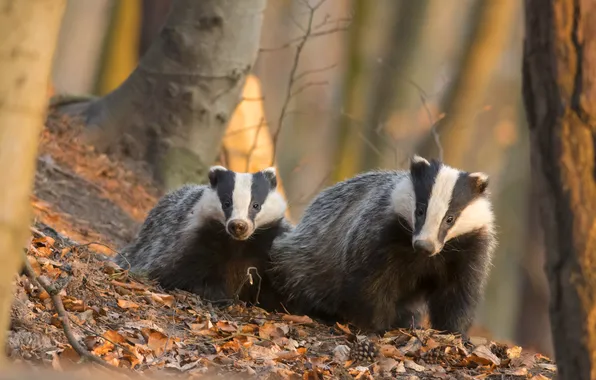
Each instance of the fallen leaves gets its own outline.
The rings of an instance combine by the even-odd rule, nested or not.
[[[127,272],[110,262],[97,260],[78,249],[68,249],[55,239],[32,239],[28,259],[36,273],[66,284],[59,293],[74,328],[84,346],[90,353],[115,366],[152,371],[170,370],[192,374],[240,372],[259,377],[271,374],[284,379],[294,378],[315,379],[351,377],[361,379],[371,379],[380,376],[414,378],[447,378],[456,373],[465,379],[482,379],[494,374],[540,379],[553,377],[557,369],[548,358],[522,351],[521,347],[498,345],[486,339],[475,338],[464,344],[458,336],[427,330],[393,330],[382,336],[353,334],[350,326],[337,323],[334,327],[320,325],[307,316],[283,314],[269,314],[260,309],[236,304],[225,309],[217,309],[186,292],[163,293],[152,286],[132,279]],[[66,342],[62,333],[62,322],[54,312],[47,295],[40,292],[23,277],[19,285],[24,287],[30,312],[37,315],[41,329],[45,329],[59,346],[47,359],[55,369],[64,370],[75,365],[80,358]],[[368,342],[367,350],[355,349],[355,342]],[[357,354],[365,353],[372,349],[370,356]],[[39,251],[46,246],[50,252]]]

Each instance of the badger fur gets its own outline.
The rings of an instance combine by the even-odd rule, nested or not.
[[[285,294],[289,310],[325,319],[352,323],[361,328],[381,332],[391,328],[409,327],[418,321],[422,310],[427,308],[432,328],[465,334],[473,319],[475,308],[482,296],[496,243],[493,212],[487,189],[488,176],[482,173],[469,173],[455,169],[435,160],[430,162],[420,156],[413,156],[408,171],[376,171],[365,173],[336,184],[321,192],[306,209],[301,220],[292,231],[276,239],[271,253],[277,285]]]
[[[149,213],[135,241],[124,249],[116,262],[122,267],[154,279],[165,289],[176,288],[193,292],[210,301],[230,300],[237,294],[242,301],[255,302],[258,291],[258,301],[263,308],[270,309],[280,306],[276,293],[271,287],[266,272],[269,265],[269,250],[274,238],[292,227],[284,217],[286,203],[277,190],[277,181],[274,167],[254,173],[238,173],[217,165],[209,170],[209,185],[186,185],[165,195]],[[251,269],[254,285],[245,284],[249,267],[255,267],[261,277],[260,283],[256,272]]]

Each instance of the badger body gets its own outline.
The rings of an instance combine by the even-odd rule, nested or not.
[[[260,306],[270,310],[280,306],[278,294],[272,287],[266,273],[269,266],[269,251],[274,238],[290,230],[292,226],[284,217],[286,203],[276,189],[277,183],[274,168],[269,168],[256,173],[237,173],[216,165],[209,171],[209,185],[185,185],[163,196],[149,213],[135,241],[124,249],[116,262],[122,267],[154,279],[165,289],[181,289],[195,293],[210,301],[230,300],[237,296],[244,301],[253,303],[258,300]],[[247,283],[249,270],[254,284]]]
[[[432,328],[465,334],[473,319],[474,310],[483,293],[495,245],[493,214],[486,190],[488,177],[481,173],[468,173],[451,168],[437,161],[430,162],[416,155],[412,160],[409,171],[375,171],[362,174],[331,186],[319,194],[305,210],[302,218],[292,231],[276,239],[271,252],[275,282],[287,298],[289,311],[303,313],[329,321],[350,322],[361,328],[381,332],[392,328],[407,327],[417,323],[423,310],[427,308]]]

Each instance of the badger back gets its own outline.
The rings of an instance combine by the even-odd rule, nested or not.
[[[439,161],[435,160],[428,161],[422,157],[416,156],[411,161],[410,172],[414,202],[412,209],[413,233],[413,245],[416,250],[431,255],[439,254],[446,243],[461,236],[471,234],[484,234],[492,243],[494,232],[494,217],[488,191],[488,175],[479,172],[471,173],[450,167]]]
[[[281,220],[287,207],[286,203],[277,190],[277,183],[275,168],[268,168],[255,173],[240,173],[229,170],[221,166],[212,166],[209,172],[209,178],[210,186],[218,200],[219,212],[219,220],[225,226],[227,233],[237,240],[246,240],[259,228]]]

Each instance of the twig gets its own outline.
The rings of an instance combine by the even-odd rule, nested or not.
[[[46,277],[42,276],[38,277],[29,262],[26,254],[24,254],[24,259],[25,271],[30,280],[42,288],[50,295],[54,307],[61,321],[65,335],[70,345],[80,357],[89,361],[118,372],[122,372],[121,370],[87,351],[77,340],[73,334],[70,323],[69,316],[65,309],[59,294],[60,289],[56,289],[49,281]]]
[[[290,97],[292,98],[301,93],[307,89],[311,87],[320,86],[329,84],[328,81],[320,81],[316,82],[311,82],[307,83],[291,93]]]
[[[239,296],[242,289],[247,282],[249,282],[252,287],[253,283],[253,278],[251,272],[251,270],[255,270],[254,271],[259,280],[257,288],[257,293],[255,299],[255,305],[256,305],[260,304],[258,300],[260,295],[262,278],[259,273],[257,268],[252,266],[247,268],[246,276],[244,280],[240,285],[236,291],[234,295],[234,299],[237,300],[239,299]]]
[[[337,27],[317,32],[310,32],[310,38],[314,38],[348,30],[350,26],[340,26],[342,27]],[[287,49],[295,43],[301,41],[303,37],[297,37],[280,46],[272,48],[261,48],[258,52],[272,52]]]
[[[317,4],[311,7],[309,6],[310,11],[307,26],[305,33],[298,44],[290,72],[290,77],[286,94],[283,104],[278,123],[278,126],[273,136],[273,142],[272,167],[275,163],[278,141],[283,125],[283,122],[286,115],[286,111],[292,96],[293,85],[296,80],[296,73],[302,50],[312,33],[314,15],[316,11],[326,0],[320,0]]]
[[[315,69],[306,70],[297,75],[296,74],[295,80],[297,81],[302,78],[308,75],[312,74],[326,71],[336,67],[337,65],[335,62],[334,64],[326,66],[321,68]]]

